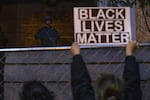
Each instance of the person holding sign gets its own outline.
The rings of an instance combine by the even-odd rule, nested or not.
[[[124,84],[122,84],[121,80],[120,80],[113,75],[105,75],[100,79],[99,80],[97,84],[98,86],[97,90],[98,100],[141,100],[141,96],[140,81],[140,77],[139,66],[134,55],[133,54],[137,47],[137,43],[132,41],[131,41],[127,44],[126,48],[126,52],[125,65],[123,73]],[[92,87],[91,80],[90,76],[86,67],[85,63],[80,54],[80,48],[77,43],[73,43],[71,49],[72,54],[73,56],[71,66],[71,85],[73,97],[74,100],[96,100],[95,94],[94,92],[94,88]]]

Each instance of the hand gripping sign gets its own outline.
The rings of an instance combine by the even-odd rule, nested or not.
[[[131,29],[130,14],[130,8],[128,7],[75,7],[74,10],[74,37],[75,41],[79,43],[81,45],[87,45],[102,46],[107,45],[105,46],[120,45],[125,44],[130,40],[132,39]]]

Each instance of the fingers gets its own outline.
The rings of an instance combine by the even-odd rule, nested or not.
[[[73,42],[72,45],[72,47],[78,46],[78,43],[77,42]]]
[[[73,42],[71,47],[71,51],[73,55],[79,55],[80,53],[80,48],[78,44],[79,43]]]
[[[129,41],[126,47],[126,56],[130,56],[133,55],[133,54],[138,46],[140,44],[135,41]]]
[[[140,44],[135,40],[131,41],[130,40],[128,44],[131,45],[135,46],[136,48],[139,47]]]
[[[135,41],[129,41],[127,45],[126,46],[126,56],[130,56],[133,55],[136,49],[139,45],[140,44]],[[80,48],[78,44],[79,43],[73,42],[71,47],[71,51],[73,55],[79,55],[80,53]]]

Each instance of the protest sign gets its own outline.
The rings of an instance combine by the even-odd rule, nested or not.
[[[132,39],[131,29],[130,12],[130,8],[128,7],[75,7],[74,10],[74,37],[75,41],[79,43],[81,45],[89,45],[102,46],[106,45],[107,46],[116,45],[120,45],[125,44],[130,40]]]

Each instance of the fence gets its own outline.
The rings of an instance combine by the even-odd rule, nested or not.
[[[3,74],[4,70],[3,72],[4,67],[5,57],[3,52],[0,52],[0,100],[3,100],[4,96],[3,94],[4,90],[4,75],[3,77],[4,73]]]
[[[1,72],[5,71],[0,75],[4,75],[4,79],[2,83],[2,84],[4,88],[4,91],[0,92],[3,93],[4,97],[3,99],[8,100],[20,100],[19,95],[22,86],[25,82],[33,80],[38,80],[45,84],[49,89],[55,92],[56,96],[56,100],[72,100],[72,97],[70,85],[70,64],[72,60],[72,56],[69,50],[51,50],[47,51],[31,51],[9,52],[5,52],[5,55],[2,56],[3,61],[0,62],[4,64],[6,66],[2,66]],[[114,48],[108,47],[104,47],[102,48],[84,49],[80,52],[83,56],[88,67],[88,69],[92,78],[93,85],[95,88],[95,80],[98,76],[99,74],[104,73],[112,73],[118,77],[122,79],[122,74],[124,63],[125,51],[124,47],[112,47]],[[150,55],[149,50],[150,52],[150,47],[146,46],[147,47],[140,47],[135,54],[139,63],[140,63],[141,81],[141,86],[143,93],[143,100],[149,100],[150,94],[150,83],[149,79],[150,75]],[[6,57],[5,62],[6,63],[3,63],[5,57]]]

